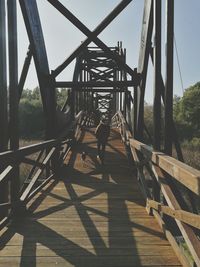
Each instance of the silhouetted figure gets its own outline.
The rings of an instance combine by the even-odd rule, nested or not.
[[[97,158],[100,159],[102,164],[104,163],[104,161],[105,149],[108,138],[110,134],[110,127],[109,122],[104,119],[102,119],[97,127],[95,131],[95,133],[97,140],[97,145],[98,153]]]

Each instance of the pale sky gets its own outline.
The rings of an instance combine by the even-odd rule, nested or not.
[[[200,0],[175,0],[175,36],[176,38],[184,89],[200,80],[200,16]],[[37,0],[43,28],[48,57],[50,68],[52,70],[58,66],[86,37],[61,15],[45,0]],[[127,49],[127,63],[133,68],[137,67],[138,61],[142,19],[144,0],[133,0],[131,4],[118,16],[99,37],[109,46],[115,46],[119,40],[123,42],[123,47]],[[81,20],[92,31],[113,9],[121,0],[62,0],[61,2]],[[18,7],[19,53],[19,72],[20,72],[26,53],[28,46],[28,41],[20,9]],[[177,62],[175,53],[174,94],[181,96],[183,94]],[[153,90],[152,69],[150,66],[149,71],[146,95],[146,102],[152,102]],[[37,80],[34,69],[33,62],[25,87],[31,89],[37,86]],[[59,80],[71,80],[73,73],[73,64],[59,75]],[[165,1],[163,0],[163,47],[164,49],[165,36],[164,15]],[[165,59],[163,50],[163,76],[165,76],[164,69]]]

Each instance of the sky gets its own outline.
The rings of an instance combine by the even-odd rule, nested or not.
[[[200,80],[200,16],[200,0],[175,0],[175,27],[174,31],[183,83],[182,87],[178,68],[176,51],[174,56],[174,94],[182,96],[184,90]],[[47,51],[50,69],[53,70],[66,59],[85,38],[85,36],[54,8],[49,4],[47,0],[37,0]],[[127,64],[136,69],[138,63],[140,42],[142,20],[143,14],[144,0],[133,0],[129,5],[99,36],[108,46],[115,46],[119,40],[123,42],[123,47],[127,49]],[[114,8],[121,0],[61,0],[62,3],[71,11],[92,31]],[[28,45],[28,40],[19,5],[18,7],[18,29],[19,35],[18,39],[19,59],[19,76],[25,58]],[[153,95],[153,70],[151,64],[149,64],[148,78],[145,98],[148,103],[152,103]],[[30,71],[24,88],[34,89],[38,84],[35,72],[34,63],[32,62]],[[164,51],[165,37],[165,0],[162,0],[163,6],[162,40],[163,44],[162,67],[163,77],[165,77],[165,55]],[[71,80],[73,74],[74,62],[69,67],[58,76],[58,80]]]

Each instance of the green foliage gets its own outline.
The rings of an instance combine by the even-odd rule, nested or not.
[[[44,133],[45,121],[42,104],[40,91],[38,87],[34,88],[36,89],[31,90],[27,89],[23,90],[19,106],[19,119],[20,123],[19,124],[20,136],[23,138],[28,139],[26,138],[31,139],[44,138]],[[68,95],[68,91],[66,89],[62,89],[60,90],[56,90],[56,94],[57,102],[58,107],[61,108],[64,104],[66,100]]]
[[[182,140],[183,139],[191,139],[194,137],[200,137],[200,82],[199,82],[185,90],[184,94],[182,98],[175,98],[174,101],[174,118],[178,126],[179,132]]]
[[[19,106],[19,116],[20,124],[19,122],[20,136],[23,138],[42,138],[44,134],[43,135],[44,127],[44,120],[43,109],[40,95],[39,88],[35,88],[34,90],[28,90],[28,89],[23,91]]]
[[[57,89],[56,92],[57,104],[59,108],[62,108],[66,101],[68,97],[68,94],[69,90],[64,88],[60,89]]]
[[[144,111],[144,119],[145,125],[148,130],[148,131],[152,137],[153,135],[153,106],[151,105],[145,104]],[[147,139],[148,141],[148,136]]]

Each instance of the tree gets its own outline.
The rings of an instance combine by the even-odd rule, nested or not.
[[[177,96],[174,100],[174,118],[182,132],[181,134],[182,138],[185,134],[185,139],[190,139],[194,137],[200,137],[200,82],[199,82],[185,90],[184,94],[182,98],[177,98]]]
[[[20,136],[23,138],[32,138],[30,139],[39,138],[43,138],[44,136],[44,129],[45,121],[42,103],[40,91],[39,87],[36,87],[36,88],[32,90],[28,89],[23,90],[19,106],[19,119],[20,123],[19,126],[20,132]],[[66,89],[57,89],[56,92],[56,96],[58,108],[57,113],[57,119],[58,125],[63,119],[63,124],[67,121],[66,114],[62,113],[60,109],[64,104],[67,99],[68,95],[68,90]]]

